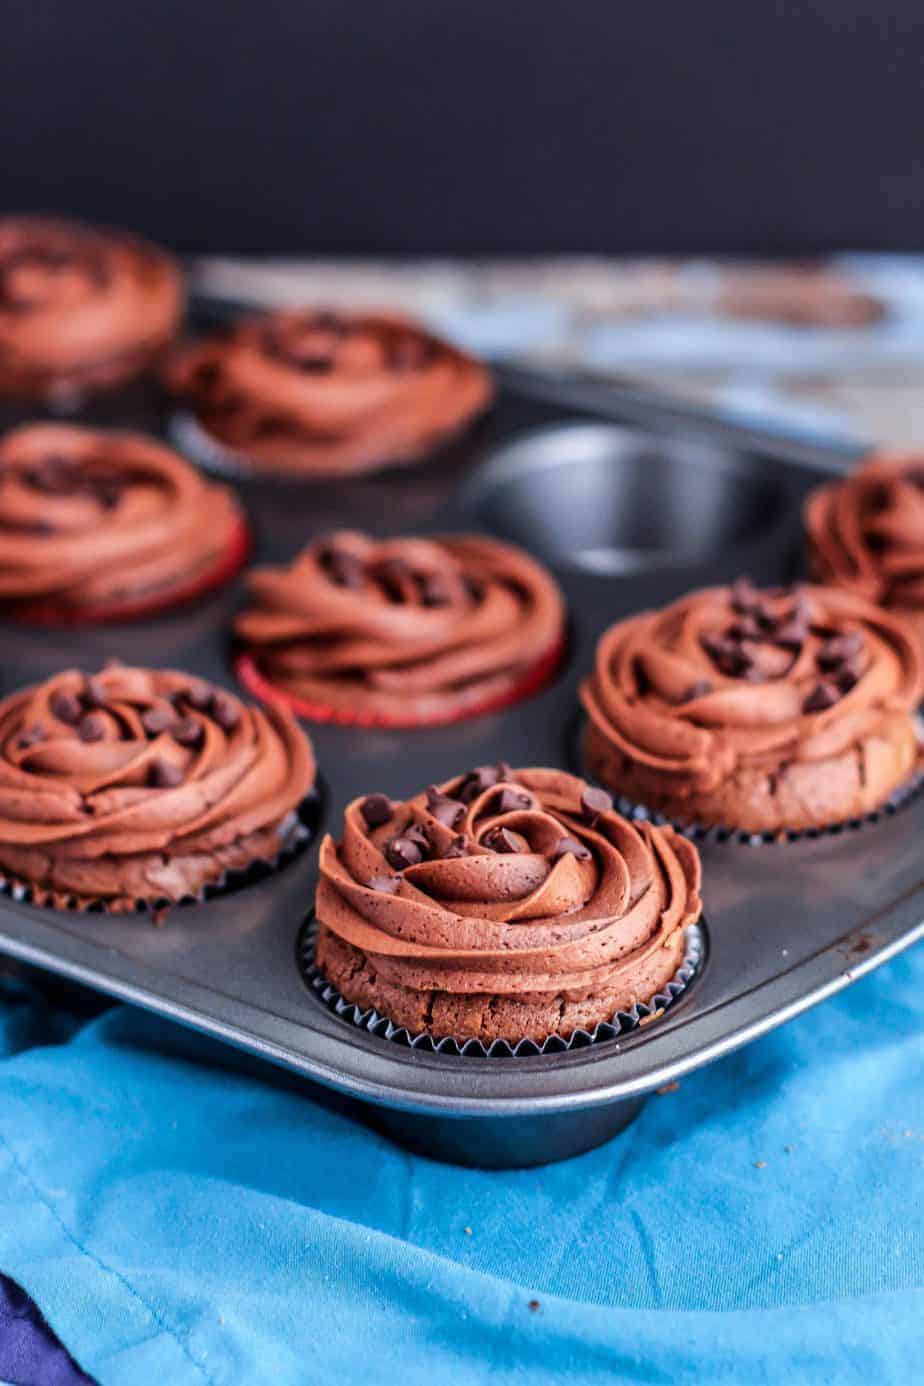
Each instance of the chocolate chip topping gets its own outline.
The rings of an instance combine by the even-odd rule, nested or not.
[[[57,719],[67,725],[75,725],[81,717],[83,710],[82,705],[76,696],[63,690],[57,690],[50,700],[50,710]]]
[[[482,840],[483,845],[500,854],[515,854],[529,850],[528,844],[522,836],[501,826],[496,826],[487,832]]]
[[[210,708],[213,698],[213,690],[206,682],[197,682],[179,691],[174,697],[177,704],[183,704],[197,711],[206,711]]]
[[[858,631],[852,631],[828,639],[819,651],[817,658],[818,667],[823,670],[832,670],[848,661],[854,660],[863,650],[863,635]]]
[[[365,797],[360,806],[360,812],[366,825],[370,829],[374,829],[385,824],[391,819],[393,811],[391,801],[386,795],[379,793],[374,793]]]
[[[89,743],[100,740],[104,737],[106,729],[106,720],[99,712],[88,712],[77,725],[77,734],[80,741]]]
[[[713,684],[707,680],[698,680],[687,688],[682,695],[681,700],[683,702],[693,701],[699,698],[707,696],[713,691]]]
[[[81,700],[84,706],[91,709],[105,707],[108,700],[105,688],[100,679],[94,675],[86,678],[81,696]]]
[[[194,717],[187,717],[176,723],[172,730],[173,739],[183,746],[193,748],[201,744],[204,734],[204,730],[200,722]]]
[[[423,853],[413,840],[407,834],[394,837],[385,845],[384,855],[389,863],[398,871],[419,864],[423,859]]]
[[[28,749],[32,746],[40,743],[47,739],[47,732],[42,724],[37,723],[25,730],[19,735],[17,742],[18,749]]]
[[[371,878],[367,883],[370,888],[379,893],[393,895],[399,891],[401,882],[400,877],[379,875]]]
[[[328,547],[319,555],[319,561],[334,585],[353,590],[361,588],[365,581],[365,566],[358,556],[347,550]]]
[[[455,828],[465,815],[465,804],[460,801],[443,794],[434,784],[427,788],[427,803],[429,813],[445,826],[449,828]]]
[[[611,811],[613,807],[613,798],[608,792],[599,787],[587,786],[582,793],[580,804],[583,818],[592,825],[601,814]]]
[[[504,787],[498,797],[496,807],[497,811],[501,813],[509,813],[529,809],[532,805],[532,798],[524,792],[510,787]]]
[[[239,724],[241,715],[240,708],[229,695],[217,691],[213,696],[211,714],[212,718],[223,731],[231,731]]]
[[[496,784],[501,777],[498,768],[494,766],[481,766],[475,768],[466,775],[457,791],[459,799],[467,804],[473,801],[489,788]]]
[[[155,737],[168,730],[175,723],[175,713],[167,707],[158,706],[147,709],[141,716],[142,727],[148,736]]]
[[[740,677],[748,671],[752,663],[751,657],[734,638],[708,635],[702,638],[702,646],[713,662],[722,673],[730,677]]]
[[[556,844],[551,855],[553,862],[570,853],[579,861],[591,860],[592,854],[588,847],[577,839],[570,836],[563,836]]]
[[[836,685],[829,681],[821,681],[812,690],[803,703],[803,712],[811,713],[824,711],[833,706],[840,698],[840,691]]]
[[[458,835],[452,840],[448,846],[442,853],[443,859],[454,859],[468,856],[467,840],[464,835]]]
[[[147,782],[150,787],[157,788],[172,788],[181,784],[184,777],[182,769],[171,762],[161,757],[157,757],[150,762],[148,769]]]

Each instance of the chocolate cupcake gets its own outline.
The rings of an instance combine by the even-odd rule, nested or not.
[[[230,330],[181,351],[168,373],[168,385],[188,404],[196,429],[180,429],[201,460],[318,477],[349,475],[419,461],[481,413],[493,394],[490,379],[482,364],[408,320],[383,314],[337,313],[302,310],[277,312],[243,319]]]
[[[679,821],[765,833],[825,827],[868,814],[883,805],[915,772],[919,749],[913,717],[922,682],[922,662],[911,632],[903,623],[855,595],[832,588],[810,586],[760,593],[743,580],[732,587],[695,592],[663,610],[634,616],[611,627],[598,642],[594,672],[582,685],[581,698],[588,715],[583,749],[588,770],[615,791]]]
[[[319,720],[392,726],[433,725],[497,709],[528,695],[548,679],[561,657],[564,637],[564,604],[553,578],[523,551],[491,539],[468,535],[377,540],[356,532],[337,532],[314,542],[287,568],[260,568],[249,576],[250,605],[236,621],[236,633],[244,648],[238,672],[249,689],[266,697],[283,696],[299,715]]]
[[[904,617],[913,626],[924,651],[924,455],[909,453],[891,453],[875,456],[844,480],[830,482],[811,493],[804,512],[811,568],[818,580],[850,590]]]
[[[372,1008],[412,1034],[512,1044],[588,1031],[662,992],[684,961],[685,929],[700,915],[700,863],[695,847],[669,828],[631,824],[614,812],[608,795],[561,771],[546,769],[513,770],[503,765],[477,769],[398,804],[377,793],[354,801],[346,808],[343,843],[323,839],[316,904],[316,965],[324,977],[349,1003]]]
[[[285,710],[247,708],[233,695],[179,672],[112,666],[89,678],[72,669],[0,702],[0,866],[8,888],[23,888],[37,904],[120,911],[197,896],[231,872],[277,858],[299,836],[298,806],[315,784],[315,762],[311,744]]]
[[[0,218],[0,394],[33,400],[70,399],[125,383],[149,367],[174,337],[182,315],[185,295],[178,267],[164,252],[125,232],[99,229],[65,221],[27,217]]]
[[[60,623],[120,619],[143,615],[190,598],[228,579],[241,565],[248,549],[248,532],[241,509],[229,488],[205,482],[197,471],[166,446],[138,434],[99,432],[75,426],[40,424],[17,429],[0,442],[0,612],[20,619]]]

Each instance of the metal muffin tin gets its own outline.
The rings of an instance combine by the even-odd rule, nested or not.
[[[924,873],[920,859],[924,796],[863,827],[780,845],[704,845],[706,959],[699,973],[664,1017],[621,1038],[560,1054],[489,1060],[420,1052],[364,1032],[328,1011],[304,983],[296,959],[297,941],[314,895],[317,846],[262,881],[199,905],[176,908],[160,929],[144,914],[123,918],[50,911],[0,898],[0,948],[15,958],[185,1023],[335,1091],[353,1113],[407,1145],[443,1159],[489,1167],[536,1165],[588,1149],[627,1125],[650,1093],[813,1006],[924,935]],[[847,454],[761,436],[626,388],[568,385],[506,371],[491,416],[431,463],[350,483],[239,482],[255,531],[255,562],[290,559],[311,536],[332,527],[362,527],[379,534],[477,528],[519,541],[552,567],[567,596],[571,621],[569,657],[559,676],[541,694],[506,711],[440,729],[398,732],[310,726],[325,784],[321,828],[339,832],[344,804],[357,794],[379,789],[399,798],[482,762],[572,766],[578,681],[591,666],[596,638],[621,615],[665,603],[690,588],[748,574],[760,582],[787,582],[801,572],[800,502],[809,488],[850,460]],[[70,664],[91,670],[107,657],[183,668],[233,688],[228,631],[242,592],[240,582],[194,606],[144,623],[67,631],[3,628],[2,695]]]

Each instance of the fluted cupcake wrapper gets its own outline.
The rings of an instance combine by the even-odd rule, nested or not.
[[[308,721],[345,726],[355,726],[393,730],[408,730],[449,725],[497,712],[514,705],[538,692],[549,683],[560,666],[565,654],[565,643],[559,640],[505,692],[472,704],[463,709],[429,716],[389,717],[383,714],[355,711],[295,697],[276,686],[261,673],[254,658],[248,653],[242,653],[235,660],[235,674],[248,693],[264,702],[275,702],[291,710],[296,716]]]
[[[800,841],[839,836],[879,822],[906,807],[924,789],[924,771],[918,771],[911,779],[894,791],[879,808],[864,815],[852,817],[831,825],[801,829],[783,829],[755,833],[722,825],[710,825],[676,820],[646,805],[622,796],[614,797],[614,806],[617,812],[634,822],[648,821],[657,826],[669,826],[686,838],[698,844],[729,844],[756,847],[767,845],[783,845]],[[600,781],[588,776],[589,780],[602,785]]]
[[[216,880],[206,883],[198,892],[185,895],[176,900],[165,897],[136,901],[134,911],[113,908],[111,903],[102,898],[66,897],[65,893],[41,889],[22,879],[0,872],[0,893],[20,903],[34,904],[40,907],[69,910],[78,913],[102,913],[125,916],[134,913],[158,913],[202,903],[253,884],[286,865],[308,847],[316,835],[322,804],[321,794],[316,787],[279,825],[281,844],[278,851],[271,856],[256,858],[243,867],[229,868]],[[53,905],[36,898],[37,894],[45,896],[58,895],[59,899]]]
[[[362,1008],[348,1000],[321,975],[315,960],[317,921],[312,914],[303,927],[298,940],[298,961],[305,983],[324,1006],[344,1021],[379,1038],[418,1051],[462,1057],[493,1058],[517,1058],[562,1053],[613,1040],[655,1020],[671,1007],[685,990],[703,963],[706,949],[704,932],[700,924],[693,924],[686,929],[684,960],[673,978],[646,1003],[638,1003],[629,1011],[619,1011],[608,1021],[598,1023],[592,1031],[577,1028],[567,1039],[551,1034],[542,1044],[526,1037],[514,1044],[500,1038],[487,1045],[475,1038],[460,1043],[452,1037],[435,1038],[427,1032],[413,1033],[396,1025],[374,1008]]]

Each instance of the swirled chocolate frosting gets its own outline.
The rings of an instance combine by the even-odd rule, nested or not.
[[[655,995],[675,973],[683,958],[685,927],[700,916],[700,866],[695,847],[668,828],[631,824],[613,811],[609,795],[562,771],[484,766],[400,803],[376,793],[352,802],[345,811],[343,842],[323,839],[316,905],[318,967],[349,1001],[377,1009],[414,1033],[515,1042],[588,1029]]]
[[[379,314],[284,311],[243,319],[231,331],[206,340],[180,353],[168,375],[173,390],[186,399],[205,432],[242,458],[307,475],[343,475],[419,460],[446,438],[457,432],[488,405],[492,392],[490,379],[482,364],[406,319]]]
[[[851,590],[906,617],[914,626],[924,649],[924,455],[896,452],[875,457],[842,480],[832,482],[811,493],[804,510],[811,564],[819,580]]]
[[[250,607],[238,618],[235,630],[267,680],[294,698],[345,713],[405,722],[437,720],[471,712],[514,693],[540,661],[554,659],[563,639],[564,611],[561,594],[550,575],[523,551],[491,539],[467,535],[376,540],[362,533],[336,532],[312,543],[289,568],[260,568],[249,576]]]
[[[243,516],[230,489],[205,482],[197,471],[166,446],[138,434],[99,432],[75,426],[40,424],[17,429],[0,441],[0,607],[25,614],[38,603],[65,615],[111,610],[156,599],[166,602],[212,572],[233,547],[243,545]]]
[[[145,369],[175,335],[183,311],[184,293],[178,269],[168,255],[130,234],[48,219],[23,217],[0,219],[0,394],[35,398],[107,388],[127,380]]]
[[[836,589],[806,585],[795,590],[759,592],[744,580],[731,587],[697,591],[665,609],[632,617],[610,628],[599,641],[593,674],[582,685],[581,698],[589,717],[585,749],[589,768],[611,787],[680,818],[755,831],[821,826],[871,811],[911,774],[918,754],[912,715],[922,686],[921,658],[907,626],[859,597]]]
[[[176,901],[222,878],[225,871],[278,855],[295,829],[295,808],[314,785],[315,765],[311,744],[286,711],[246,707],[233,695],[179,672],[110,666],[90,678],[72,669],[0,702],[0,871],[28,885],[38,903],[87,905],[98,901],[114,912],[135,908],[136,902]]]

